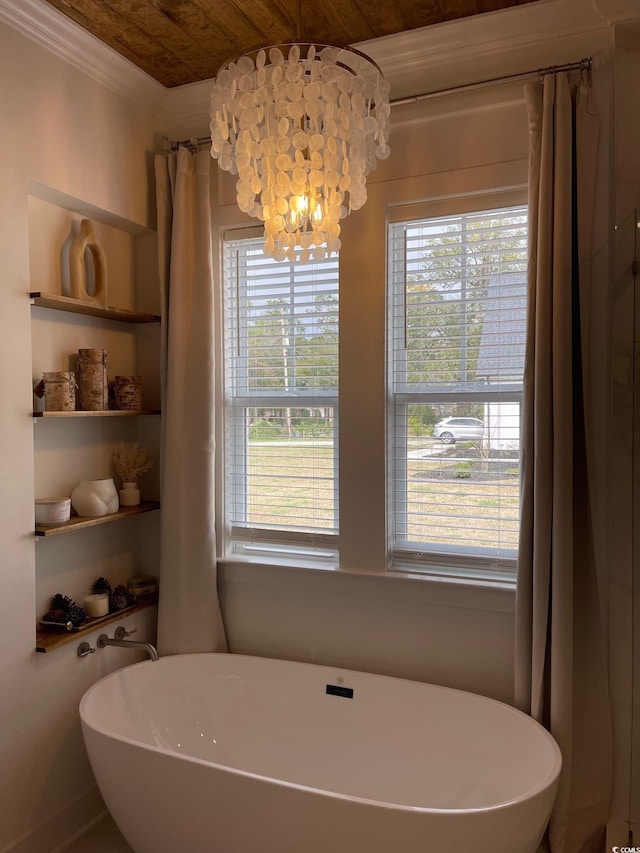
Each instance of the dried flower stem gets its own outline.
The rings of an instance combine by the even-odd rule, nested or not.
[[[123,482],[136,482],[139,476],[152,468],[153,463],[146,449],[140,446],[138,442],[132,443],[121,442],[119,447],[112,455],[112,464],[117,475]]]

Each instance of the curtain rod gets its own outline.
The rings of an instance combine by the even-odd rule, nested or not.
[[[550,66],[515,74],[485,79],[481,81],[445,88],[391,101],[392,107],[421,101],[447,94],[468,91],[500,83],[515,82],[537,77],[541,81],[546,75],[574,71],[586,71],[591,85],[593,59],[589,57],[578,61],[556,66]]]
[[[415,103],[448,94],[469,91],[500,83],[523,81],[537,76],[540,81],[547,75],[573,71],[586,71],[591,85],[591,79],[593,62],[592,58],[588,57],[577,61],[560,65],[549,66],[515,74],[485,79],[481,81],[431,91],[408,97],[390,101],[390,107]],[[209,144],[211,140],[210,136],[204,137],[193,137],[186,140],[174,141],[164,138],[164,150],[175,151],[181,145],[196,149],[200,146]]]

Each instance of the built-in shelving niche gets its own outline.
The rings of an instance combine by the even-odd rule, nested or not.
[[[123,610],[95,620],[91,620],[77,630],[65,631],[39,627],[36,633],[36,653],[49,653],[72,643],[81,641],[84,635],[94,631],[101,630],[109,625],[157,605],[157,596],[152,596]]]
[[[46,412],[35,396],[33,405],[35,498],[68,495],[80,480],[112,476],[110,455],[121,440],[142,442],[157,459],[160,433],[159,417],[160,403],[160,323],[155,234],[144,226],[32,181],[29,187],[30,292],[31,314],[33,387],[45,371],[73,370],[72,356],[82,347],[107,348],[108,376],[138,374],[143,380],[143,412]],[[146,500],[139,506],[122,508],[116,514],[90,519],[73,516],[65,525],[35,528],[36,556],[34,627],[45,612],[51,596],[60,591],[80,602],[98,576],[104,575],[115,587],[136,574],[159,574],[159,552],[159,468],[158,463],[140,484]],[[69,297],[65,252],[80,219],[90,218],[107,259],[107,307]],[[61,632],[37,629],[37,651],[55,650],[78,639],[78,632]],[[107,523],[133,519],[101,533]],[[139,611],[134,607],[112,621]]]

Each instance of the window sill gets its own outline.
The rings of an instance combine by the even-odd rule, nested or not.
[[[475,564],[471,560],[467,565],[463,562],[456,564],[452,562],[442,563],[422,563],[419,568],[413,563],[400,560],[393,563],[389,569],[389,574],[418,579],[428,579],[438,582],[460,583],[477,587],[485,587],[515,590],[516,584],[515,572],[493,570]]]
[[[292,563],[273,560],[225,557],[218,560],[218,577],[223,585],[247,584],[322,594],[332,594],[411,602],[449,608],[513,613],[515,609],[515,584],[511,581],[490,581],[459,577],[446,577],[399,570],[384,572],[356,571],[341,569],[335,564],[304,562]]]

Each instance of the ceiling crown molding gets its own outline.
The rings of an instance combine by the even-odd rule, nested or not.
[[[540,65],[557,64],[578,60],[583,56],[567,56],[570,43],[579,51],[581,43],[590,46],[611,27],[611,19],[598,7],[615,3],[619,6],[635,4],[638,16],[637,0],[539,0],[534,3],[452,21],[359,43],[356,47],[376,60],[391,85],[391,98],[401,98],[431,90],[457,86],[489,77],[522,72]]]
[[[590,0],[593,4],[607,19],[611,25],[615,25],[633,22],[640,22],[640,7],[637,0]]]
[[[212,80],[207,80],[167,89],[164,107],[164,124],[165,132],[173,139],[185,139],[193,136],[200,137],[209,133],[209,107],[212,84]]]
[[[165,87],[61,13],[41,0],[0,0],[0,21],[4,22],[109,89],[153,113],[164,114]]]

